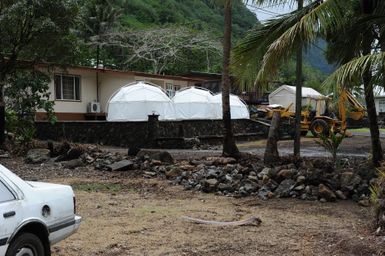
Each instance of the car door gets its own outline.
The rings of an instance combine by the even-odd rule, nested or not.
[[[21,220],[22,216],[21,207],[21,200],[18,200],[17,194],[11,189],[11,187],[6,184],[5,181],[0,178],[0,255],[5,255],[6,249],[7,248],[6,243],[9,238],[13,233],[19,224]]]

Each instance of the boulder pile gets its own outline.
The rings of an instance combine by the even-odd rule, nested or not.
[[[293,160],[294,159],[285,159],[273,166],[266,166],[261,160],[254,156],[248,156],[239,161],[232,158],[216,157],[209,157],[201,159],[175,161],[167,151],[140,150],[135,157],[101,150],[94,146],[82,147],[63,144],[65,145],[50,145],[48,150],[31,150],[26,159],[27,163],[40,163],[49,159],[60,162],[64,168],[71,169],[87,165],[99,170],[108,171],[130,171],[148,177],[158,177],[168,179],[173,184],[179,184],[190,190],[196,190],[221,195],[238,197],[247,196],[257,196],[263,199],[275,198],[296,198],[308,200],[333,201],[351,199],[364,206],[369,206],[370,185],[375,182],[376,174],[375,170],[367,167],[366,161],[357,159],[341,159],[337,168],[334,163],[325,158]]]

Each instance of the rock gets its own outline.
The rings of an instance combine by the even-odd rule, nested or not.
[[[296,182],[300,184],[302,184],[306,179],[306,177],[302,175],[301,175],[297,177]]]
[[[271,170],[271,168],[265,167],[266,168],[262,169],[262,171],[257,174],[257,177],[261,179],[263,179],[261,178],[265,175],[269,176],[269,174]]]
[[[346,200],[347,198],[343,192],[339,190],[338,190],[336,191],[335,192],[336,196],[340,199],[342,200]]]
[[[156,173],[151,171],[144,171],[143,174],[143,176],[147,178],[151,178],[156,176]]]
[[[206,179],[201,182],[202,184],[202,191],[207,192],[213,192],[215,191],[218,184],[219,183],[217,179]]]
[[[307,180],[312,184],[318,184],[320,181],[321,175],[322,177],[323,171],[320,169],[309,169],[309,171],[307,173]]]
[[[205,166],[209,166],[213,165],[214,162],[213,161],[203,160],[191,160],[190,163],[191,164],[195,166],[199,166],[201,165]]]
[[[176,168],[172,168],[168,170],[165,173],[166,177],[169,178],[175,178],[180,175],[181,171],[180,173],[180,169]]]
[[[368,199],[362,199],[358,201],[358,204],[361,206],[365,207],[369,207],[371,204],[370,205],[370,200]]]
[[[249,175],[247,178],[251,181],[256,182],[258,182],[258,177],[253,175]]]
[[[131,146],[128,148],[127,155],[130,156],[136,156],[141,149],[137,147],[133,146]]]
[[[267,186],[263,186],[259,189],[258,194],[258,195],[261,199],[266,200],[272,197],[272,195],[274,195],[271,191]]]
[[[233,192],[234,190],[233,186],[230,184],[221,183],[218,185],[218,189],[221,191],[224,191]]]
[[[169,152],[165,151],[157,151],[147,150],[141,149],[136,156],[141,159],[145,159],[146,156],[153,160],[158,160],[162,162],[169,163],[173,163],[174,161],[174,160]]]
[[[357,175],[356,175],[352,172],[345,172],[341,174],[340,181],[342,190],[349,191],[351,191],[361,183],[362,179]]]
[[[318,194],[320,198],[323,198],[330,202],[332,202],[336,201],[336,197],[337,198],[333,191],[331,190],[323,184],[320,184],[318,188]]]
[[[299,191],[301,191],[305,189],[305,185],[303,184],[300,185],[295,187],[294,186],[294,190]]]
[[[70,160],[79,158],[84,152],[84,150],[80,147],[72,147],[67,151],[66,156],[66,160]]]
[[[27,152],[26,160],[25,158],[26,163],[35,164],[39,164],[48,161],[50,158],[50,150],[46,149],[32,149]]]
[[[109,165],[107,165],[107,170],[110,171],[124,171],[132,169],[134,164],[131,160],[121,160],[123,161],[116,162]]]
[[[206,177],[209,178],[218,178],[219,174],[220,174],[220,170],[212,168],[208,169],[207,172]]]
[[[162,165],[162,162],[158,160],[153,160],[152,159],[151,164],[155,166],[159,166]]]
[[[190,171],[194,169],[194,166],[189,164],[183,164],[185,165],[181,165],[178,167],[182,170]]]
[[[283,169],[279,171],[277,175],[280,178],[288,179],[292,177],[294,173],[292,169]]]
[[[274,192],[277,197],[288,197],[290,196],[290,192],[294,186],[295,185],[295,181],[291,179],[286,179],[288,180],[283,180],[279,185],[277,189]]]
[[[248,193],[252,193],[257,191],[258,189],[258,184],[254,182],[248,181],[250,182],[246,182],[243,186],[246,192]]]
[[[230,183],[234,180],[233,179],[231,175],[230,174],[226,174],[225,176],[225,180]]]
[[[81,159],[71,159],[73,160],[65,161],[61,162],[61,163],[64,168],[73,169],[83,165],[83,163]]]
[[[348,186],[354,175],[354,173],[352,172],[344,172],[343,174],[342,172],[340,179],[341,187],[345,187]]]
[[[49,151],[50,149],[51,157],[55,157],[66,154],[71,147],[69,143],[65,141],[66,142],[60,143],[52,141],[48,141],[47,144]]]
[[[208,157],[207,160],[212,161],[213,161],[214,165],[223,165],[232,164],[236,163],[236,159],[235,158],[227,157]]]

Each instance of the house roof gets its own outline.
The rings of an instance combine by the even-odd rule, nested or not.
[[[67,69],[69,68],[74,69],[78,69],[90,71],[97,71],[103,73],[114,73],[127,74],[137,76],[147,77],[152,78],[175,80],[179,80],[191,82],[202,82],[206,80],[206,79],[201,78],[192,76],[190,77],[187,75],[180,76],[174,75],[168,75],[154,74],[143,72],[124,70],[113,69],[104,67],[102,68],[93,67],[77,65],[64,65],[52,63],[35,63],[31,61],[19,60],[18,63],[22,65],[33,65],[45,67],[48,66],[53,66],[62,67],[63,69]]]

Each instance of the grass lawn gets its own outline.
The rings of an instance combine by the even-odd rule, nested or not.
[[[360,128],[356,129],[348,129],[349,132],[366,133],[369,132],[369,128]],[[381,131],[379,132],[385,132],[385,129],[383,128],[378,129]]]

